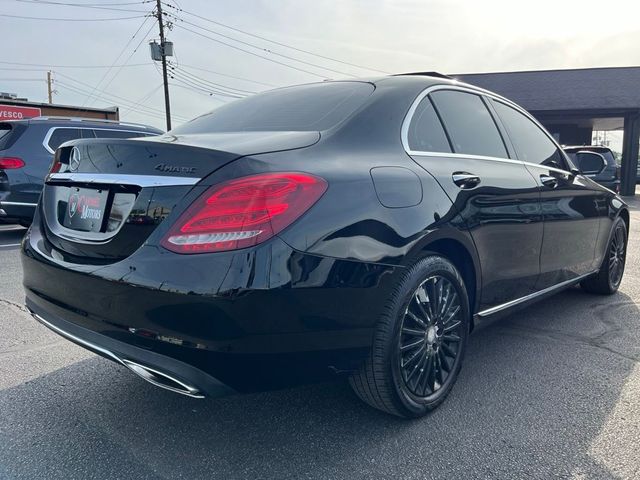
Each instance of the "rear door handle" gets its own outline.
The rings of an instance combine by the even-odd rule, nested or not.
[[[555,177],[550,175],[546,175],[542,174],[540,177],[541,183],[545,186],[549,187],[550,188],[556,188],[558,185],[558,179]]]
[[[470,189],[476,187],[481,181],[480,177],[476,175],[466,172],[454,172],[452,175],[452,179],[454,183],[459,187],[463,189]]]

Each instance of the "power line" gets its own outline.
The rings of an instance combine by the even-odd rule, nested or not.
[[[170,66],[174,71],[178,71],[185,75],[190,77],[197,81],[207,84],[217,88],[229,90],[232,93],[237,93],[245,95],[250,94],[254,94],[258,92],[236,88],[214,82],[211,81],[196,75],[184,69],[180,66],[171,64]]]
[[[0,81],[45,81],[41,79],[22,78],[0,78]]]
[[[130,61],[133,56],[138,50],[149,34],[155,25],[155,18],[150,27],[146,33],[141,37],[139,43],[138,43],[122,66],[121,65],[104,87],[102,91],[106,90],[120,73],[123,67]],[[133,40],[142,27],[142,24],[140,27],[132,37],[131,40]],[[129,41],[125,47],[129,45]]]
[[[74,18],[59,18],[39,17],[25,16],[4,14],[0,14],[1,17],[4,17],[20,19],[41,20],[48,21],[58,21],[81,22],[91,22],[112,21],[127,20],[132,19],[141,18],[144,17],[139,15],[135,16],[122,17],[106,18],[86,18],[82,19]]]
[[[104,10],[125,12],[146,13],[146,12],[138,10],[118,8],[114,8],[109,4],[104,4],[100,5],[96,4],[85,4],[71,3],[59,2],[44,0],[14,0],[14,1],[27,4],[38,5],[63,6],[96,9]],[[134,5],[140,5],[149,2],[148,1],[135,2]]]
[[[388,72],[370,67],[364,66],[330,57],[306,50],[273,40],[266,37],[254,34],[211,19],[182,9],[169,4],[165,4],[169,7],[197,18],[252,37],[303,53],[353,67],[385,74],[390,74]]]
[[[73,93],[81,95],[85,95],[87,92],[72,85],[68,84],[64,82],[56,81],[57,85],[60,85],[63,89],[68,90]],[[158,118],[162,118],[162,114],[144,110],[140,111],[146,115]],[[109,99],[104,99],[107,101],[112,101]]]
[[[147,115],[160,119],[164,119],[164,114],[160,112],[152,110],[151,107],[142,106],[138,105],[136,108],[137,113],[141,113]],[[63,88],[80,95],[86,95],[88,91],[81,88],[58,80],[55,84],[61,85]],[[120,103],[128,107],[132,107],[136,105],[133,102],[129,100],[125,102],[121,97],[117,97],[113,95],[103,97],[99,97],[103,100],[109,102]],[[182,121],[187,121],[187,118],[181,116],[178,118]],[[117,101],[109,97],[119,98]]]
[[[203,96],[205,96],[210,99],[218,101],[224,103],[226,103],[226,99],[211,95],[211,94],[203,91],[197,90],[193,88],[183,84],[170,82],[169,85],[175,87],[179,87],[181,88]]]
[[[52,3],[64,5],[75,6],[124,6],[137,5],[149,3],[153,3],[153,0],[144,0],[132,2],[108,3],[83,3],[57,2],[53,2],[46,0],[15,0],[30,3],[44,3],[48,4]]]
[[[219,95],[232,98],[240,98],[246,96],[244,95],[229,94],[229,92],[223,91],[200,82],[196,81],[180,72],[173,70],[168,73],[169,78],[182,83],[182,86],[187,86],[198,93],[204,93],[208,96]],[[156,66],[157,73],[162,74],[162,71]]]
[[[276,60],[242,48],[222,41],[209,36],[186,27],[182,25],[177,24],[175,26],[181,29],[185,30],[202,37],[231,48],[257,57],[286,67],[292,69],[315,76],[315,77],[325,79],[326,77],[317,73],[292,65]]]
[[[119,96],[115,94],[104,92],[98,92],[102,94],[97,97],[109,101],[117,101],[125,103],[130,105],[134,103],[130,100]],[[85,87],[92,88],[91,85],[85,83],[66,75],[56,72],[58,76],[59,75],[69,80],[84,86]],[[157,112],[158,114],[162,114],[162,111],[153,107],[143,107],[148,110]],[[85,94],[89,91],[84,88],[72,85],[74,88],[83,90]],[[112,99],[106,98],[107,97],[112,97]],[[58,80],[56,83],[60,83]]]
[[[113,67],[117,62],[144,26],[150,17],[145,16],[145,18],[133,35],[129,38],[127,42],[121,50],[118,55],[114,60],[111,67],[105,72],[93,89],[91,94],[87,97],[83,103],[83,106],[90,100],[93,93],[102,83],[106,79]],[[128,58],[124,64],[126,64],[130,58]],[[155,22],[153,22],[152,25],[153,26]]]
[[[345,72],[302,60],[261,47],[253,44],[221,33],[186,20],[176,17],[176,19],[187,24],[224,38],[265,52],[292,61],[297,62],[316,68],[351,77],[356,77],[353,74]]]
[[[136,67],[152,65],[152,62],[144,63],[111,66],[107,65],[62,65],[42,64],[24,63],[14,62],[0,61],[0,64],[26,66],[50,68],[67,68],[90,69],[100,69],[104,68],[125,67]]]
[[[181,64],[182,67],[186,67],[197,70],[202,71],[229,78],[257,84],[269,87],[279,87],[279,85],[272,84],[264,82],[236,76],[231,75],[212,70],[192,65],[189,65],[182,63]]]
[[[123,114],[125,114],[133,110],[141,104],[150,98],[157,90],[163,86],[162,82],[156,86],[156,87],[146,94],[131,107],[127,107],[123,112]]]
[[[126,98],[110,93],[99,91],[96,97],[111,102],[122,102],[126,106],[130,106],[134,104],[134,102]],[[82,94],[86,95],[90,92],[85,88],[93,88],[91,85],[59,72],[55,73],[84,87],[78,87],[72,84],[71,86],[82,92]],[[162,116],[164,114],[161,110],[146,106],[143,108]],[[65,85],[65,82],[61,82],[57,79],[55,83]]]
[[[174,79],[179,80],[194,87],[204,91],[212,95],[216,94],[218,95],[225,96],[231,98],[242,98],[246,96],[241,94],[225,91],[221,90],[197,81],[175,70],[169,73],[170,78]]]

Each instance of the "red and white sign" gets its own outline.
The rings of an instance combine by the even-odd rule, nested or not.
[[[36,117],[41,115],[41,109],[33,107],[27,107],[8,105],[4,105],[0,104],[0,121],[9,120],[19,120],[31,118]]]

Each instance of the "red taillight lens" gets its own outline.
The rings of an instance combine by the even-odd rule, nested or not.
[[[22,159],[15,157],[0,157],[0,169],[18,169],[23,167],[26,165]]]
[[[211,187],[186,210],[160,243],[166,248],[177,253],[200,253],[225,251],[249,247],[260,243],[270,238],[291,224],[312,206],[326,190],[327,184],[325,180],[309,174],[290,172],[253,175],[225,182]]]
[[[49,173],[57,173],[61,170],[62,164],[56,159],[54,159],[51,165]]]

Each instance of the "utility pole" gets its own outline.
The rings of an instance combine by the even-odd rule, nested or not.
[[[167,73],[167,67],[165,47],[164,25],[161,0],[157,0],[157,15],[159,27],[160,42],[160,46],[162,66],[164,88],[166,123],[167,131],[171,130],[171,117],[170,108],[169,89]]]
[[[52,73],[51,71],[47,71],[47,77],[48,97],[48,103],[50,104],[54,103],[52,101],[53,88],[52,90]]]

